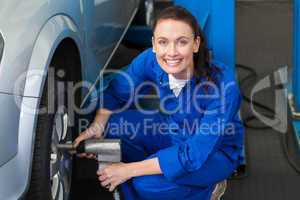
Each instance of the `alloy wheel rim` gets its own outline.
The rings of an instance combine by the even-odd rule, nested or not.
[[[50,157],[50,170],[51,190],[52,198],[55,200],[64,200],[69,196],[71,180],[72,168],[72,157],[66,152],[59,152],[56,146],[59,143],[63,143],[67,142],[70,136],[68,134],[68,121],[69,121],[67,112],[63,108],[62,111],[57,111],[54,118],[54,122],[52,130],[51,150]]]

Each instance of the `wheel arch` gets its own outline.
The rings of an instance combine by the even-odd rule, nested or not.
[[[84,64],[83,50],[84,46],[84,42],[79,29],[68,16],[62,15],[56,15],[50,19],[43,27],[35,43],[32,54],[27,71],[20,78],[20,83],[25,82],[24,85],[23,96],[30,97],[41,97],[45,79],[51,62],[58,51],[62,49],[68,50],[72,50],[80,59],[80,65],[76,66],[79,67],[80,73],[83,73],[81,68]]]

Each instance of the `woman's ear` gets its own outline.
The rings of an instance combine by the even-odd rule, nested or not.
[[[201,43],[201,41],[200,36],[197,36],[197,38],[195,40],[193,51],[195,53],[197,53],[199,50]]]
[[[154,37],[152,37],[151,41],[152,39],[152,50],[155,54],[156,51],[156,48],[154,40]]]

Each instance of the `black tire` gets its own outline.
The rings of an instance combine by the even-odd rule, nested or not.
[[[65,115],[68,111],[68,103],[66,82],[71,81],[76,82],[80,80],[80,72],[73,72],[76,70],[70,70],[71,67],[78,66],[79,58],[75,58],[71,51],[66,51],[62,48],[60,48],[55,54],[48,73],[40,103],[40,111],[43,111],[38,116],[36,132],[32,165],[31,179],[28,192],[26,196],[26,200],[46,200],[61,199],[66,200],[70,197],[70,193],[72,178],[72,156],[67,153],[63,153],[56,150],[57,163],[52,163],[52,155],[54,155],[55,147],[53,141],[61,142],[72,141],[75,136],[76,138],[74,127],[69,127],[67,124],[67,129],[61,128],[62,132],[66,133],[64,138],[58,137],[56,133],[58,129],[58,123],[64,123]],[[59,84],[65,85],[65,89],[61,90],[64,96],[62,102],[58,97],[62,94],[57,94]],[[58,189],[53,192],[54,179],[52,175],[57,169],[57,179],[55,176],[55,185],[58,180]],[[76,99],[76,106],[78,106],[80,101],[80,94],[77,94]],[[64,169],[61,165],[61,159],[66,164],[68,168]],[[60,170],[66,170],[66,174],[59,176]],[[53,87],[51,82],[48,81],[49,79],[54,80]],[[45,107],[48,112],[44,112]],[[74,125],[77,119],[75,118]],[[54,110],[52,106],[54,105]]]
[[[50,172],[49,164],[50,156],[49,152],[51,140],[51,133],[52,129],[50,125],[53,120],[53,115],[49,114],[41,115],[38,118],[36,133],[34,151],[30,184],[29,190],[27,194],[27,198],[26,199],[30,200],[37,199],[35,200],[44,199],[52,199],[50,189],[51,188],[49,180],[50,180],[50,174],[46,172]],[[41,100],[40,107],[47,106],[48,99],[47,95],[47,83],[44,90],[43,95]]]

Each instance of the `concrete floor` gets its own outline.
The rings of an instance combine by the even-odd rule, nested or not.
[[[292,1],[282,0],[266,0],[262,1],[248,0],[239,0],[237,4],[237,63],[253,67],[259,73],[259,79],[269,75],[272,76],[273,72],[285,65],[292,66]],[[299,189],[300,177],[289,165],[284,155],[280,141],[280,134],[274,130],[270,129],[266,130],[257,130],[247,129],[246,135],[247,141],[247,161],[248,177],[244,179],[231,181],[229,183],[229,187],[225,195],[225,200],[288,200],[299,199]],[[96,181],[90,180],[83,180],[80,185],[76,185],[76,194],[73,199],[110,199],[109,194],[101,192],[99,185]],[[119,59],[114,59],[111,64],[111,68],[117,68],[128,64],[135,55],[140,51],[136,49],[131,49],[121,46],[114,57]],[[256,96],[256,100],[266,103],[270,106],[274,106],[274,88],[270,87]],[[249,115],[249,105],[244,103],[242,107],[243,116]],[[240,79],[244,76],[243,72],[238,70]]]
[[[245,0],[237,4],[237,63],[248,65],[253,67],[259,74],[259,80],[267,76],[273,77],[273,73],[280,68],[288,64],[290,70],[292,65],[292,16],[293,12],[292,1],[266,1],[254,2]],[[265,130],[255,130],[247,129],[246,136],[247,137],[248,175],[247,179],[241,180],[231,181],[227,192],[224,199],[233,200],[250,200],[254,199],[259,200],[286,200],[299,198],[299,189],[300,176],[290,167],[284,154],[280,138],[282,136],[276,131],[271,129]],[[275,103],[274,98],[275,89],[271,87],[265,90],[256,96],[256,100],[264,103],[274,108]],[[249,104],[243,104],[243,115],[249,114]]]

